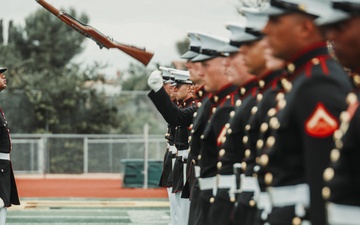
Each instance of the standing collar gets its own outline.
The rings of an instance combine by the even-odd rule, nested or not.
[[[292,59],[287,62],[285,66],[285,71],[287,71],[290,76],[296,71],[297,71],[308,62],[316,57],[323,55],[329,55],[328,49],[326,43],[327,42],[319,42],[314,44],[307,47],[307,48],[303,49],[293,56]]]

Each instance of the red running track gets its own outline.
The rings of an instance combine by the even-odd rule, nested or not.
[[[29,197],[65,197],[104,198],[167,198],[167,192],[165,188],[150,188],[146,189],[140,188],[124,188],[120,186],[122,184],[120,175],[115,175],[111,176],[107,175],[96,174],[94,175],[48,175],[44,176],[15,175],[17,185],[20,198]]]

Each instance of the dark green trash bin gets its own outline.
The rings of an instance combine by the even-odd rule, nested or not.
[[[144,172],[143,174],[144,166],[144,160],[142,159],[123,159],[125,160],[121,160],[122,166],[122,171],[124,175],[122,186],[123,187],[143,187],[144,183]],[[159,187],[159,181],[161,176],[162,168],[162,161],[160,160],[149,160],[148,163],[148,187]]]

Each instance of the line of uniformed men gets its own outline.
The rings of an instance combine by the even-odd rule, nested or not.
[[[170,171],[164,167],[163,173],[173,174],[172,181],[182,185],[182,198],[191,204],[184,207],[178,202],[171,205],[172,224],[242,224],[260,224],[283,225],[288,224],[339,225],[360,223],[360,172],[359,131],[358,87],[360,83],[360,2],[353,0],[336,0],[329,2],[322,0],[271,0],[270,5],[258,11],[243,9],[247,20],[246,24],[227,24],[226,28],[232,33],[229,40],[201,33],[189,33],[190,42],[189,51],[181,57],[187,59],[188,77],[176,78],[177,74],[186,74],[180,71],[169,69],[179,82],[191,80],[198,85],[196,105],[184,108],[173,103],[163,87],[164,72],[154,71],[149,78],[148,83],[152,90],[148,95],[170,126],[187,127],[189,131],[189,146],[172,150],[182,164],[182,169]],[[329,52],[329,39],[336,59]],[[174,175],[184,170],[183,177]]]

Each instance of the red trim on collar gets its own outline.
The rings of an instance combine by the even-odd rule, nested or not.
[[[307,47],[301,50],[295,54],[291,57],[290,56],[290,60],[287,61],[286,65],[287,65],[295,61],[300,57],[306,53],[312,50],[322,47],[327,47],[327,46],[326,42],[317,42],[317,43],[310,45]]]
[[[224,85],[221,89],[214,93],[212,93],[209,95],[209,99],[210,98],[215,95],[217,95],[223,91],[233,85],[231,83],[227,83],[229,84]]]

